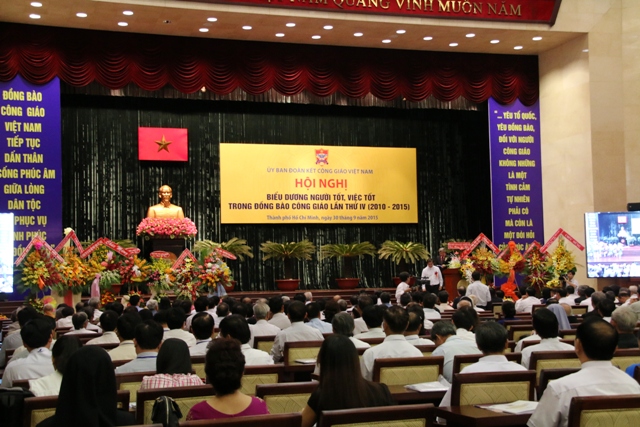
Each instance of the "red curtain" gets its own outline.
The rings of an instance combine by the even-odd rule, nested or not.
[[[532,105],[538,98],[538,62],[536,56],[496,55],[372,49],[204,39],[83,30],[1,23],[0,28],[0,80],[7,81],[20,74],[30,82],[42,84],[57,76],[71,86],[83,86],[95,81],[114,90],[132,83],[152,92],[168,84],[185,93],[195,92],[203,87],[218,94],[227,94],[239,88],[254,96],[273,89],[285,95],[293,95],[305,90],[317,96],[326,96],[338,92],[353,98],[360,98],[370,93],[385,101],[403,97],[410,101],[419,101],[431,96],[443,101],[451,101],[461,96],[479,104],[491,97],[506,105],[518,99],[525,105]]]

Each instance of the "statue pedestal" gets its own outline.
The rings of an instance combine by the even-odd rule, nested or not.
[[[186,247],[186,239],[182,238],[167,239],[157,238],[153,238],[145,242],[145,248],[149,247],[148,254],[145,250],[145,256],[148,257],[151,252],[158,251],[165,251],[174,254],[177,259]]]

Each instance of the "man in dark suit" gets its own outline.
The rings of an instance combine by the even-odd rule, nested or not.
[[[446,253],[445,249],[443,248],[439,248],[438,253],[434,260],[437,267],[441,269],[446,269],[450,260]]]

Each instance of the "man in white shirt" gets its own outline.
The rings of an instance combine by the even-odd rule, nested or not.
[[[452,320],[456,328],[456,335],[461,338],[469,341],[476,342],[476,338],[474,333],[474,329],[478,323],[478,317],[476,312],[472,307],[459,304],[458,303],[459,308],[452,314]]]
[[[366,307],[363,312],[362,317],[367,326],[368,330],[369,331],[355,335],[355,338],[360,340],[370,338],[385,338],[386,335],[382,328],[383,316],[386,309],[381,306],[377,305]]]
[[[576,288],[580,286],[578,282],[575,278],[575,270],[574,270],[567,272],[565,279],[567,285]]]
[[[318,329],[322,333],[332,333],[332,328],[331,323],[326,322],[321,319],[321,311],[318,303],[312,302],[307,302],[306,305],[307,317],[308,321],[305,325]]]
[[[87,342],[86,345],[92,345],[114,343],[119,343],[120,341],[115,331],[117,327],[118,316],[116,312],[111,310],[106,310],[108,311],[104,311],[100,317],[100,323],[103,329],[103,333],[101,337],[94,338]]]
[[[26,357],[13,361],[5,369],[0,387],[4,388],[8,388],[12,387],[15,380],[40,378],[48,375],[54,372],[51,356],[50,348],[53,336],[53,326],[54,320],[41,316],[29,321],[21,328],[20,333],[23,342],[30,355]]]
[[[370,344],[353,337],[354,326],[355,328],[353,317],[349,313],[343,312],[335,314],[332,320],[332,325],[333,333],[343,335],[348,337],[354,344],[357,350],[363,348],[367,349],[371,347]]]
[[[368,331],[367,325],[362,316],[366,308],[374,305],[374,301],[370,296],[366,295],[360,295],[357,299],[357,303],[352,312],[354,315],[354,323],[355,327],[354,332],[354,336]],[[356,312],[359,317],[355,318]]]
[[[401,272],[399,275],[400,282],[397,287],[395,293],[396,303],[399,303],[400,299],[402,295],[410,290],[410,287],[408,283],[410,276],[411,275],[407,272]]]
[[[217,305],[217,306],[215,310],[215,314],[213,316],[214,321],[216,325],[219,325],[222,320],[223,319],[229,315],[230,315],[230,308],[228,304],[223,302],[222,302]]]
[[[508,334],[505,328],[496,322],[492,321],[487,321],[478,327],[476,333],[476,340],[477,346],[482,352],[483,356],[479,361],[464,368],[459,372],[462,374],[468,374],[488,372],[526,371],[526,368],[514,362],[508,361],[504,354],[508,338]],[[451,388],[448,389],[439,406],[451,406]]]
[[[252,348],[248,343],[251,336],[249,326],[245,318],[240,315],[234,314],[223,319],[220,325],[220,335],[224,338],[232,338],[238,340],[241,344],[241,350],[245,358],[245,366],[256,365],[266,365],[275,364],[272,358],[267,352]]]
[[[466,296],[470,296],[474,295],[477,299],[477,306],[484,309],[488,309],[489,305],[491,301],[491,295],[488,286],[484,284],[480,281],[481,275],[479,271],[473,271],[472,276],[473,282],[468,286],[466,292]]]
[[[212,316],[207,312],[196,313],[191,324],[191,331],[196,339],[196,344],[189,348],[190,356],[199,356],[206,355],[209,345],[214,335],[214,321]]]
[[[284,302],[282,297],[278,296],[275,296],[269,299],[269,308],[271,313],[271,317],[268,322],[270,324],[276,326],[282,330],[287,328],[291,326],[291,322],[288,317],[284,313]]]
[[[103,311],[100,310],[101,302],[99,297],[93,297],[88,300],[88,305],[93,308],[94,312],[94,317],[89,320],[95,321],[99,320],[103,312]]]
[[[82,312],[78,312],[72,316],[72,320],[74,328],[75,329],[66,333],[70,335],[85,334],[95,334],[96,332],[87,329],[87,325],[89,321],[86,313]]]
[[[195,312],[188,315],[186,321],[186,326],[185,328],[187,331],[190,330],[192,321],[194,316],[198,313],[207,311],[209,300],[206,296],[200,296],[195,300],[193,304]]]
[[[108,352],[112,360],[112,361],[129,360],[135,359],[137,355],[134,342],[135,332],[136,327],[142,322],[138,314],[124,314],[118,318],[116,333],[120,341],[120,345]]]
[[[575,350],[572,345],[560,342],[558,336],[559,324],[557,318],[553,312],[545,308],[537,309],[533,314],[533,326],[536,333],[540,338],[540,343],[535,345],[530,345],[522,350],[521,365],[527,369],[535,369],[535,366],[529,366],[531,355],[533,352],[546,351],[560,351]]]
[[[441,271],[436,265],[435,267],[432,259],[427,259],[427,266],[422,271],[421,275],[421,279],[425,280],[426,279],[430,281],[430,289],[431,293],[436,293],[441,290],[444,285],[443,277]]]
[[[152,320],[146,320],[136,326],[135,333],[134,343],[136,354],[136,358],[130,362],[120,366],[115,369],[115,374],[126,373],[156,371],[156,361],[158,352],[163,339],[163,328],[159,324]]]
[[[307,341],[323,341],[324,337],[320,331],[314,328],[305,325],[304,320],[306,313],[305,304],[299,301],[293,301],[289,307],[289,318],[291,322],[291,326],[281,331],[276,335],[273,346],[271,351],[271,355],[275,363],[281,362],[284,357],[284,346],[286,342]]]
[[[254,318],[256,319],[256,323],[252,325],[249,325],[251,332],[251,338],[249,345],[253,347],[253,338],[259,336],[275,336],[281,329],[275,325],[270,324],[266,319],[269,312],[269,306],[263,302],[257,302],[253,307]]]
[[[72,317],[75,312],[72,307],[66,306],[61,309],[61,318],[57,321],[56,326],[57,329],[69,328],[73,328]]]
[[[373,374],[373,366],[376,359],[385,358],[422,357],[422,352],[414,346],[407,342],[403,334],[406,330],[409,322],[409,315],[406,310],[401,307],[396,305],[388,309],[384,312],[384,318],[383,327],[386,337],[382,343],[365,351],[361,360],[361,369],[363,377],[368,380],[372,380]]]
[[[437,347],[432,354],[432,356],[444,356],[443,376],[450,382],[452,381],[453,369],[453,360],[455,355],[476,354],[481,353],[477,346],[475,341],[465,340],[456,335],[456,328],[451,322],[443,320],[435,323],[431,331],[431,336]]]
[[[188,347],[193,347],[196,343],[196,339],[192,334],[183,329],[185,325],[186,316],[182,308],[174,307],[167,312],[167,325],[170,330],[165,332],[164,333],[163,341],[170,338],[176,338],[185,341]]]
[[[435,309],[435,305],[437,301],[437,298],[435,294],[427,293],[423,297],[423,310],[425,319],[430,320],[437,320],[442,318],[440,312]]]
[[[571,287],[566,287],[565,290],[567,294],[566,298],[570,300],[567,304],[572,305],[576,305],[575,301],[579,296],[577,293],[575,288]]]
[[[409,315],[409,321],[408,326],[404,334],[406,341],[415,346],[422,345],[435,345],[435,343],[428,339],[418,337],[424,325],[424,311],[420,309],[418,305],[414,305],[409,307],[408,311]]]
[[[20,332],[21,329],[17,329],[15,332],[5,337],[0,348],[0,367],[4,367],[6,364],[6,350],[15,350],[22,346],[23,344],[22,338]],[[25,306],[17,312],[18,323],[21,328],[29,321],[38,317],[38,312],[31,306]]]
[[[536,289],[532,287],[527,287],[525,295],[515,303],[515,308],[517,313],[531,313],[534,305],[541,305],[541,300],[535,297],[536,293]]]
[[[450,305],[448,304],[448,300],[449,296],[448,292],[445,290],[443,290],[438,293],[439,304],[435,307],[442,313],[445,311],[452,311],[455,309]]]
[[[573,397],[580,396],[606,396],[632,394],[636,395],[640,394],[640,385],[632,378],[616,367],[611,363],[616,347],[618,339],[616,330],[608,323],[600,319],[594,318],[583,322],[577,329],[575,344],[575,351],[582,365],[580,371],[549,383],[527,425],[531,427],[542,427],[553,426],[564,427],[568,425],[568,419],[570,404]]]

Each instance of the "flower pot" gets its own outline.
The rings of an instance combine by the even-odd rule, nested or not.
[[[412,286],[415,284],[416,278],[417,277],[412,276],[409,278],[408,285]],[[399,277],[393,277],[393,281],[396,287],[397,286],[401,283],[401,281]]]
[[[119,295],[122,287],[123,286],[120,282],[120,284],[115,284],[111,285],[111,292],[115,295]]]
[[[354,289],[359,285],[360,279],[358,278],[337,278],[336,281],[339,289]]]
[[[235,285],[238,283],[234,280],[233,280],[227,285],[218,285],[223,287],[226,292],[230,292],[234,291],[235,287]]]
[[[58,304],[63,303],[75,308],[76,304],[81,301],[82,293],[75,294],[70,290],[65,291],[67,292],[60,293],[56,291],[52,291],[52,295]]]
[[[300,282],[300,279],[276,279],[276,285],[279,291],[293,291],[298,290]]]

